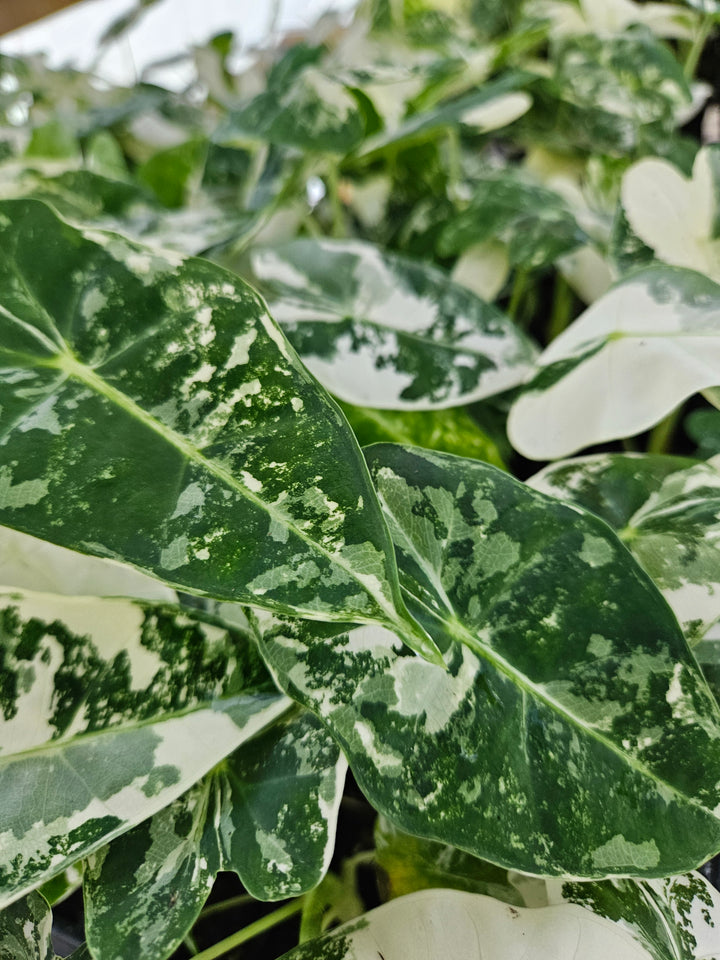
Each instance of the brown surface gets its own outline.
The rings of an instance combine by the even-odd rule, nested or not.
[[[42,18],[61,9],[70,6],[78,0],[0,0],[0,35]]]

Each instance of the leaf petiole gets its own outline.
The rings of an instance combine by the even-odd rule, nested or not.
[[[216,944],[197,954],[194,960],[215,960],[227,953],[232,949],[256,937],[278,925],[302,910],[305,898],[300,897],[285,904],[274,911],[262,917]]]

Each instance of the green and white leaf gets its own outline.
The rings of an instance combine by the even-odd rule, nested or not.
[[[47,902],[38,892],[32,892],[28,896],[5,908],[0,914],[0,959],[5,960],[58,960],[51,942],[52,912]]]
[[[698,273],[680,268],[659,266],[646,269],[625,279],[594,303],[538,357],[538,372],[512,407],[507,426],[511,443],[524,456],[537,460],[562,458],[582,448],[646,431],[692,394],[720,384],[720,286]]]
[[[3,802],[0,806],[0,904],[10,902],[172,802],[225,757],[287,710],[289,701],[275,692],[253,644],[245,635],[205,623],[194,614],[172,606],[117,599],[67,597],[29,592],[6,592],[0,596],[0,620],[2,632],[0,763]]]
[[[579,505],[601,517],[612,526],[669,602],[690,643],[697,642],[720,617],[720,474],[712,465],[684,458],[656,455],[599,455],[555,463],[526,481],[536,490]]]
[[[175,949],[193,925],[219,871],[235,871],[250,894],[262,900],[282,899],[304,893],[317,885],[326,872],[334,846],[335,827],[347,765],[330,735],[313,715],[305,711],[279,721],[242,746],[178,800],[91,857],[85,879],[86,935],[96,960],[141,956],[146,960],[163,960]]]
[[[717,282],[720,278],[720,145],[711,145],[699,149],[694,163],[691,178],[687,178],[669,161],[656,157],[646,157],[633,164],[623,175],[621,197],[624,213],[633,232],[646,246],[653,250],[658,259],[671,265],[689,268],[705,274]]]
[[[720,960],[720,893],[700,874],[696,872],[682,875],[648,880],[620,878],[587,884],[547,880],[548,901],[551,905],[565,903],[576,904],[592,911],[596,916],[606,918],[629,931],[654,960]]]
[[[532,98],[523,88],[533,76],[525,71],[510,71],[498,79],[482,83],[471,92],[441,104],[432,109],[419,112],[408,117],[396,126],[365,141],[358,153],[367,162],[389,153],[394,153],[438,137],[449,129],[464,126],[472,132],[483,133],[502,128],[510,124],[526,113],[532,105]]]
[[[652,877],[691,869],[720,847],[718,782],[720,777],[720,712],[666,602],[607,525],[591,514],[538,493],[487,464],[420,450],[379,444],[366,452],[397,550],[401,581],[409,607],[445,653],[446,670],[406,654],[397,635],[378,627],[338,628],[293,622],[271,624],[260,639],[265,658],[281,687],[327,722],[347,756],[356,779],[372,804],[406,832],[441,840],[488,860],[530,873],[594,877],[627,873]]]
[[[355,439],[337,408],[300,363],[254,292],[235,276],[210,263],[143,247],[116,235],[71,228],[39,202],[18,200],[0,203],[0,397],[4,418],[0,464],[0,518],[5,524],[80,551],[126,561],[182,589],[331,619],[408,619],[399,596],[391,544]]]
[[[523,381],[536,352],[531,342],[504,314],[452,280],[440,269],[389,253],[363,242],[301,239],[283,245],[252,251],[252,270],[271,295],[270,308],[307,366],[326,388],[345,402],[379,409],[428,410],[457,406],[507,390]]]
[[[586,242],[588,238],[560,194],[551,189],[530,181],[507,170],[475,179],[472,186],[473,193],[466,207],[444,225],[439,236],[437,247],[440,256],[459,254],[478,244],[501,241],[506,245],[509,262],[527,269],[544,267]]]
[[[283,960],[390,960],[407,960],[412,957],[434,960],[523,960],[531,955],[534,960],[606,960],[610,955],[616,960],[652,960],[651,955],[621,926],[574,905],[567,905],[533,909],[512,906],[482,895],[453,890],[426,890],[391,901],[325,936],[302,945],[284,956]]]

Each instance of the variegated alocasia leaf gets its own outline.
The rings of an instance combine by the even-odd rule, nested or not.
[[[204,623],[193,613],[174,607],[120,599],[78,598],[27,592],[11,592],[0,596],[0,640],[2,644],[0,755],[0,904],[9,902],[167,805],[240,745],[288,710],[289,702],[275,691],[252,643],[241,633]]]
[[[240,109],[232,112],[224,119],[214,136],[215,143],[244,145],[256,141],[296,148],[314,153],[329,153],[346,154],[362,141],[365,131],[365,121],[361,110],[349,87],[311,62],[290,77],[276,67],[269,77],[267,89],[260,93]]]
[[[452,280],[440,269],[394,255],[364,242],[300,239],[273,248],[257,249],[252,254],[253,272],[271,292],[271,310],[310,370],[328,390],[346,402],[381,409],[428,410],[461,405],[514,387],[525,379],[536,351],[529,340],[504,314]]]
[[[377,445],[366,452],[397,550],[401,581],[410,607],[444,650],[447,670],[406,654],[397,635],[379,627],[337,628],[297,622],[271,623],[260,636],[264,655],[282,688],[326,721],[344,749],[357,780],[373,805],[406,831],[450,843],[493,862],[531,873],[595,877],[628,873],[651,877],[693,868],[720,849],[720,711],[664,599],[604,521],[577,507],[546,497],[482,462],[390,445]]]
[[[359,152],[365,161],[370,161],[390,151],[394,153],[438,136],[449,128],[456,128],[462,125],[476,132],[484,132],[504,127],[516,120],[528,111],[532,104],[532,98],[523,88],[533,76],[525,71],[511,71],[498,79],[480,84],[474,91],[444,103],[430,110],[421,111],[408,117],[398,125],[367,140]]]
[[[356,442],[338,409],[300,363],[255,293],[235,276],[209,262],[160,253],[113,234],[71,228],[40,202],[19,200],[0,203],[0,402],[4,410],[0,459],[0,522],[77,550],[123,560],[190,591],[324,618],[409,620],[399,595],[392,546]],[[415,643],[432,654],[430,643],[418,635]]]
[[[512,444],[525,456],[537,460],[561,458],[590,445],[639,433],[653,426],[689,395],[720,384],[720,286],[700,274],[680,268],[659,266],[646,269],[617,284],[556,338],[539,357],[537,373],[511,409],[507,429]]]
[[[535,960],[605,960],[653,960],[652,956],[620,926],[572,904],[534,909],[513,906],[483,895],[454,890],[424,890],[392,901],[316,940],[310,941],[284,955],[283,960],[405,960],[411,957],[421,957],[426,960],[525,960],[530,956]]]
[[[527,481],[534,489],[584,507],[602,518],[612,526],[670,603],[690,643],[697,642],[720,617],[720,472],[712,465],[685,458],[656,455],[599,455],[556,462]]]
[[[281,720],[239,748],[182,797],[90,858],[84,886],[87,939],[97,960],[113,960],[117,955],[141,957],[145,960],[164,960],[178,945],[196,919],[219,870],[235,871],[250,894],[261,900],[285,899],[315,888],[325,874],[333,851],[336,822],[347,764],[330,735],[313,715],[304,710]]]
[[[403,411],[381,410],[355,406],[341,402],[340,405],[361,446],[379,442],[391,442],[424,447],[482,460],[504,469],[505,465],[496,441],[486,433],[467,411],[461,407],[426,411]]]
[[[46,900],[36,892],[31,892],[28,896],[5,908],[0,914],[0,957],[4,960],[57,960],[51,941],[52,913]]]
[[[647,951],[652,960],[720,960],[720,894],[700,873],[693,873],[651,880],[620,878],[592,883],[582,883],[548,880],[546,884],[549,905],[568,903],[580,905],[597,915],[622,925]]]
[[[547,266],[564,254],[587,242],[587,236],[561,196],[553,190],[527,180],[507,170],[477,178],[472,185],[473,193],[467,206],[445,224],[440,233],[437,246],[440,256],[460,254],[477,244],[502,240],[506,246],[509,262],[521,266],[525,269]]]

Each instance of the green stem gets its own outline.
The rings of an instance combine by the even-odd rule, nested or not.
[[[572,290],[563,276],[558,272],[555,279],[552,309],[547,332],[548,342],[552,342],[557,336],[565,330],[571,320],[574,297]]]
[[[683,68],[685,77],[689,80],[693,79],[703,50],[707,40],[712,30],[714,19],[713,14],[705,14],[701,22],[696,35],[688,52]]]
[[[660,454],[668,452],[676,428],[679,420],[682,409],[682,405],[680,405],[665,418],[653,428],[648,439],[647,448],[647,453],[654,454]]]
[[[300,897],[286,904],[245,927],[211,947],[196,955],[195,960],[213,960],[224,955],[234,948],[256,937],[278,925],[302,910],[304,897]]]
[[[196,943],[191,933],[188,933],[183,939],[183,944],[192,957],[196,956],[198,952],[198,948]]]
[[[511,298],[507,309],[507,313],[516,324],[521,325],[521,315],[520,307],[528,285],[528,272],[520,268],[517,269],[512,291]]]
[[[456,201],[459,197],[459,189],[462,179],[462,163],[460,138],[458,130],[452,127],[447,130],[448,179],[448,185],[447,187],[450,198]]]
[[[210,916],[218,914],[234,908],[244,906],[254,901],[254,898],[248,894],[242,894],[217,903],[211,904],[203,909],[197,919],[202,920]]]

